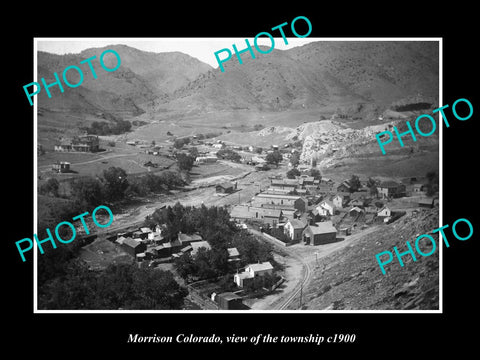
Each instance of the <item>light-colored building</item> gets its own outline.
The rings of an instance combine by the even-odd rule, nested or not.
[[[293,241],[300,241],[302,238],[302,234],[303,230],[306,226],[307,225],[303,222],[297,219],[291,219],[289,220],[288,220],[284,227],[284,233]]]
[[[343,196],[337,194],[332,198],[332,202],[335,208],[343,208]]]
[[[316,209],[320,215],[324,216],[328,215],[333,216],[334,214],[335,208],[334,203],[328,200],[323,200],[317,205]]]
[[[273,267],[269,261],[257,264],[251,264],[247,265],[244,271],[240,273],[234,275],[234,281],[239,287],[243,287],[245,282],[249,280],[254,280],[259,277],[265,276],[267,274],[273,274]]]
[[[391,215],[391,209],[386,206],[384,206],[378,211],[377,212],[377,216],[380,217],[390,217]]]
[[[279,209],[283,206],[290,208],[294,208],[303,212],[307,206],[307,201],[300,196],[295,195],[275,194],[260,193],[256,195],[254,201],[260,204],[277,205]]]

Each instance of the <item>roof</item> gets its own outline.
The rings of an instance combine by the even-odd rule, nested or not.
[[[269,270],[273,269],[273,267],[269,261],[257,264],[251,264],[246,267],[249,267],[253,272]]]
[[[293,186],[297,186],[298,184],[298,180],[296,179],[290,179],[286,178],[288,179],[272,179],[271,181],[271,185],[282,185]]]
[[[320,202],[319,206],[320,206],[324,207],[321,205],[325,204],[331,207],[332,209],[334,206],[334,204],[329,200],[324,200]]]
[[[121,236],[118,238],[116,238],[118,239],[114,241],[119,244],[123,244],[123,243],[126,238],[127,237]]]
[[[195,242],[191,243],[192,250],[192,254],[196,254],[200,248],[204,248],[208,250],[212,249],[211,248],[210,244],[206,241],[197,241],[199,242]]]
[[[423,198],[418,201],[419,204],[427,204],[431,205],[433,203],[434,199],[432,198]]]
[[[149,228],[147,227],[141,227],[140,230],[142,233],[149,233],[153,231]]]
[[[337,230],[333,225],[331,221],[326,221],[324,222],[319,222],[315,224],[317,225],[310,225],[309,227],[311,230],[313,234],[323,234],[337,232]]]
[[[280,218],[282,214],[282,210],[278,209],[267,209],[259,208],[259,212],[261,213],[261,216],[266,217]],[[255,209],[254,211],[256,211]]]
[[[240,255],[236,247],[232,247],[234,248],[227,248],[228,256],[231,257],[238,256]]]
[[[233,188],[234,186],[235,185],[229,182],[222,182],[224,183],[217,184],[216,187],[220,187],[226,189]]]
[[[170,241],[170,245],[173,247],[174,246],[182,246],[182,242],[178,239],[174,239],[173,241]]]
[[[219,294],[218,293],[217,297],[220,297],[228,301],[235,300],[241,300],[242,298],[236,294],[231,292],[227,292]]]
[[[384,181],[378,186],[381,188],[396,188],[400,186],[400,184],[394,181]]]
[[[135,239],[129,238],[125,238],[122,244],[130,247],[135,248],[143,243]]]
[[[178,239],[182,242],[192,242],[199,241],[203,240],[202,236],[198,234],[187,234],[180,232],[178,234]]]
[[[301,221],[297,219],[290,219],[288,222],[291,224],[294,229],[298,229],[299,228],[303,229],[306,225]]]
[[[380,212],[384,210],[385,209],[391,210],[386,206],[384,206],[377,211],[378,212]]]
[[[349,210],[349,212],[354,211],[361,212],[365,211],[364,210],[358,207],[355,206]]]
[[[259,193],[261,194],[257,194],[256,197],[267,198],[286,199],[290,199],[292,200],[297,199],[301,199],[301,197],[296,195],[292,195],[276,194],[271,194]]]

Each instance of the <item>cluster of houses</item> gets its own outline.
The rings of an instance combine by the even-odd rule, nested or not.
[[[231,217],[238,222],[259,222],[268,227],[282,229],[288,240],[288,244],[302,242],[307,245],[319,245],[337,241],[337,234],[349,236],[354,228],[375,223],[386,223],[391,220],[394,212],[385,204],[385,200],[406,196],[406,185],[392,181],[385,181],[378,184],[375,196],[371,194],[370,189],[365,186],[366,181],[362,182],[362,186],[354,191],[348,180],[341,182],[337,187],[331,179],[324,178],[320,180],[308,175],[299,175],[295,179],[279,178],[271,178],[270,186],[266,190],[255,195],[249,203],[235,206],[231,209]],[[433,207],[433,199],[422,200],[418,203],[418,207]],[[420,194],[423,190],[421,185],[414,184],[411,190],[412,194]]]
[[[157,225],[154,230],[147,227],[141,227],[135,230],[126,231],[119,233],[109,239],[122,248],[122,250],[133,257],[139,262],[148,261],[152,264],[166,262],[170,262],[186,253],[190,253],[194,258],[198,252],[202,248],[209,250],[211,248],[210,244],[197,233],[191,234],[187,234],[179,232],[177,238],[171,241],[166,240],[162,235],[161,227]],[[236,248],[229,248],[228,251],[229,256],[228,261],[238,261],[240,255]]]

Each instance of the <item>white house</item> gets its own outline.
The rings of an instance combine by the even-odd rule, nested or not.
[[[302,237],[302,235],[303,229],[307,226],[303,222],[297,219],[292,219],[288,220],[284,227],[284,233],[293,241],[300,241]]]
[[[384,217],[390,217],[391,215],[391,211],[387,206],[383,206],[377,213],[377,216]]]
[[[264,276],[266,274],[272,274],[273,270],[273,267],[269,261],[257,264],[249,264],[242,273],[234,274],[234,282],[240,287],[244,287],[244,281],[248,279],[253,279]]]
[[[320,215],[326,216],[327,215],[333,215],[334,213],[335,208],[334,204],[331,201],[327,200],[323,200],[325,201],[320,202],[316,209]]]
[[[332,200],[333,205],[337,208],[342,208],[343,206],[343,197],[340,195],[336,195]]]

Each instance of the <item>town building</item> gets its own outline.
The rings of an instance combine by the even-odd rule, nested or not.
[[[255,279],[260,278],[268,274],[273,274],[273,267],[269,261],[257,264],[251,264],[247,265],[245,269],[242,273],[238,273],[234,275],[234,281],[238,287],[243,287],[249,281],[255,281]]]
[[[290,238],[292,242],[297,242],[301,241],[303,229],[306,227],[306,223],[305,223],[300,220],[296,219],[292,219],[288,220],[284,227],[284,233]]]
[[[271,179],[270,189],[275,190],[280,190],[288,192],[293,192],[299,185],[298,179]]]
[[[328,215],[333,216],[335,211],[335,207],[332,201],[326,200],[322,200],[316,207],[316,209],[319,215],[323,216],[327,216]]]
[[[183,245],[189,245],[194,242],[202,241],[203,240],[202,236],[196,233],[194,234],[187,234],[180,232],[179,232],[177,237],[178,239],[182,244]]]
[[[217,184],[216,187],[216,193],[226,194],[233,193],[236,189],[237,187],[237,183],[223,182],[225,183]]]
[[[432,198],[423,198],[418,201],[418,206],[422,208],[433,208],[434,204],[434,199]]]
[[[85,135],[81,136],[76,136],[72,138],[66,138],[62,139],[59,143],[54,146],[54,151],[61,152],[95,152],[99,151],[99,140],[98,136],[92,135]]]
[[[300,196],[296,195],[274,194],[260,193],[255,196],[254,202],[260,204],[260,206],[269,205],[277,205],[273,208],[280,208],[280,209],[284,207],[289,208],[293,208],[301,211],[305,211],[308,204],[307,201]]]
[[[337,229],[333,225],[331,221],[327,221],[318,223],[314,225],[309,225],[303,230],[302,235],[303,240],[306,245],[320,245],[330,243],[336,241]]]
[[[52,165],[52,170],[58,173],[66,173],[70,172],[70,165],[72,165],[68,162],[58,162]]]
[[[334,196],[331,201],[332,201],[332,203],[335,208],[343,208],[343,196],[337,194],[337,195]]]
[[[198,156],[200,157],[196,157],[195,162],[198,164],[202,164],[213,163],[217,162],[218,158],[215,156]]]
[[[242,301],[242,298],[236,294],[231,292],[224,292],[226,293],[222,293],[215,296],[215,301],[217,302],[219,309],[224,310],[236,310],[242,309],[246,308]]]
[[[231,248],[227,248],[228,256],[228,262],[235,262],[240,260],[240,254],[237,248],[235,247]]]
[[[283,211],[280,209],[274,209],[266,208],[255,206],[242,205],[238,205],[233,207],[230,213],[231,218],[239,221],[250,220],[258,219],[271,226],[275,228],[281,220],[283,216]]]
[[[386,206],[384,206],[379,210],[377,212],[377,217],[382,217],[386,218],[391,216],[391,209]]]
[[[398,182],[392,181],[383,181],[377,188],[378,193],[378,197],[385,199],[386,198],[397,198],[402,197],[406,195],[406,189],[405,185],[397,183]]]
[[[344,180],[337,188],[337,192],[351,192],[351,186],[348,180]]]
[[[126,238],[122,241],[121,245],[123,250],[128,254],[134,257],[136,257],[137,254],[145,252],[146,248],[147,248],[145,243],[142,243],[142,242],[135,239],[130,238]]]

